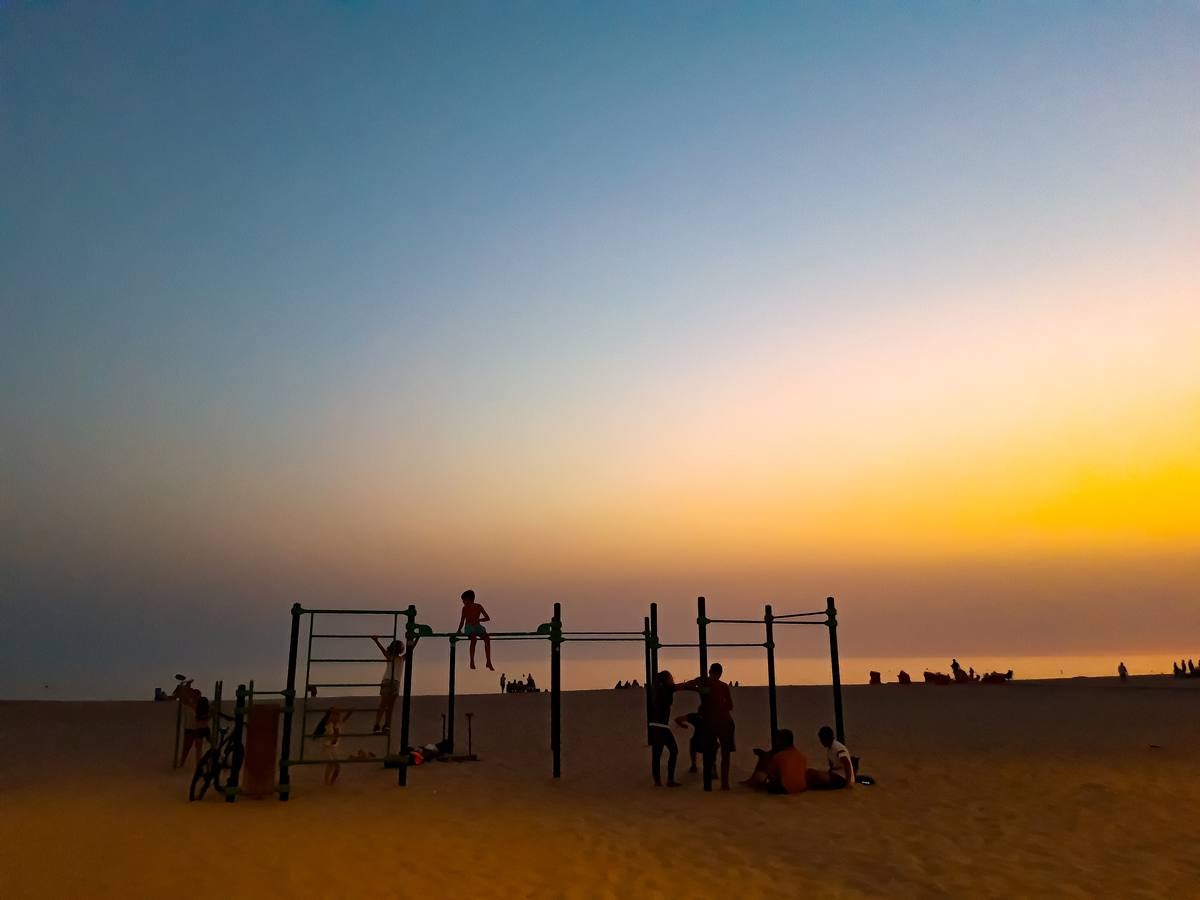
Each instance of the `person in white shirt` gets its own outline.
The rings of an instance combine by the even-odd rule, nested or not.
[[[808,769],[806,774],[808,789],[813,790],[822,790],[850,788],[855,784],[855,774],[851,755],[847,747],[835,738],[833,729],[824,725],[818,732],[819,743],[826,749],[827,763],[827,770]]]

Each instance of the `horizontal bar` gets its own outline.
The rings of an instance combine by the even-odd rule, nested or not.
[[[706,647],[713,648],[759,647],[766,647],[765,643],[760,642],[758,643],[707,643]]]
[[[407,616],[407,609],[399,610],[364,610],[342,609],[311,609],[301,607],[300,612],[307,614],[333,614],[356,615],[374,615]]]
[[[564,631],[560,633],[568,636],[571,635],[631,635],[644,636],[645,632],[640,630],[638,631]]]
[[[388,635],[381,635],[381,636],[362,634],[318,634],[314,633],[311,638],[321,638],[344,639],[358,638],[369,639],[388,637]]]
[[[286,696],[287,692],[283,690],[275,691],[270,691],[255,689],[253,690],[247,690],[245,694],[249,696],[268,695]]]
[[[648,639],[642,635],[635,637],[575,637],[563,638],[564,642],[643,642]]]
[[[807,612],[800,612],[775,615],[772,617],[777,620],[782,619],[800,617],[806,616],[827,615],[827,610],[822,609],[817,611]]]
[[[698,643],[658,643],[658,648],[698,648]]]
[[[774,625],[797,625],[820,626],[824,627],[829,624],[825,621],[775,621]]]
[[[552,636],[548,633],[530,632],[487,632],[487,637],[494,638],[507,638],[514,639],[518,638],[543,639],[548,639]],[[461,640],[469,640],[471,635],[458,632],[431,632],[433,633],[419,635],[426,638],[453,638]],[[475,636],[481,640],[485,635],[480,634]]]
[[[367,659],[354,658],[310,658],[309,663],[363,663],[367,664],[384,663],[387,661],[380,658]]]
[[[766,620],[760,619],[713,619],[711,618],[707,620],[710,624],[714,623],[727,624],[753,624],[764,625]]]
[[[319,688],[352,687],[369,687],[380,688],[380,681],[363,683],[314,683],[310,682],[307,686],[310,688],[314,687]]]

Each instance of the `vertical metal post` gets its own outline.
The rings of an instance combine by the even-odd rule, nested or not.
[[[180,698],[176,695],[175,700],[177,713],[176,717],[175,740],[172,763],[172,767],[178,769],[182,764],[179,754],[181,744],[182,728],[182,715],[183,704]]]
[[[703,684],[707,685],[709,663],[708,659],[706,602],[704,597],[697,597],[697,613],[698,641],[700,676]],[[702,777],[704,791],[712,792],[713,770],[715,763],[715,743],[711,735],[706,735],[703,746]],[[707,707],[707,687],[701,687],[701,708]]]
[[[295,698],[295,688],[300,619],[303,609],[298,602],[291,607],[291,622],[288,667],[284,697],[285,701],[282,732],[279,778],[279,797],[281,801],[287,801],[289,797],[290,776],[288,763],[290,758]]]
[[[389,725],[385,737],[384,758],[386,759],[391,756],[393,729]],[[393,614],[393,623],[392,644],[388,645],[390,648],[399,637],[398,619],[400,614],[398,612]],[[387,673],[392,676],[394,681],[394,664],[389,661],[386,668]],[[393,715],[395,698],[394,695],[389,699],[393,707]],[[404,664],[407,666],[407,657]],[[407,656],[407,645],[406,647],[406,658]],[[392,716],[388,716],[390,721]],[[307,698],[305,702],[307,705]]]
[[[449,666],[447,712],[445,719],[446,723],[446,739],[449,743],[450,753],[454,753],[454,747],[456,688],[456,648],[458,641],[457,637],[451,636],[448,641],[449,645]]]
[[[774,748],[775,735],[778,730],[778,717],[773,627],[773,610],[771,605],[766,605],[764,615],[768,684],[770,732],[771,747]]]
[[[656,674],[659,670],[658,653],[659,652],[658,629],[658,609],[656,601],[650,604],[649,631],[647,639],[651,652],[651,665],[652,669]]]
[[[555,602],[553,609],[550,640],[551,644],[551,746],[553,761],[553,778],[561,777],[561,651],[562,634],[561,603]]]
[[[415,606],[410,604],[405,611],[406,620],[405,637],[406,648],[404,672],[400,744],[398,751],[400,756],[398,768],[398,786],[406,786],[407,782],[409,736],[410,732],[411,700],[411,686],[416,632],[415,621],[416,613]]]
[[[235,802],[240,779],[240,771],[244,756],[242,749],[243,733],[245,718],[247,689],[245,684],[239,684],[236,689],[236,700],[233,729],[231,739],[233,750],[233,765],[226,784],[225,795],[226,802],[231,803]]]
[[[306,652],[306,663],[303,692],[300,698],[301,710],[300,720],[303,732],[307,727],[308,723],[307,714],[307,705],[310,694],[313,634],[315,627],[315,612],[308,616],[308,634]],[[305,758],[307,742],[302,735],[299,745],[298,757],[302,762]]]
[[[647,725],[647,745],[651,745],[650,727],[653,711],[653,697],[654,683],[657,673],[652,668],[651,651],[648,639],[644,644],[645,682],[646,717]],[[644,633],[648,635],[650,627],[649,617],[644,617]]]
[[[838,740],[844,742],[845,738],[839,656],[837,636],[837,612],[834,597],[827,597],[827,624],[829,635],[835,722],[835,730]]]

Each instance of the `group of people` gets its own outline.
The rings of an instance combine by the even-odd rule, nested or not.
[[[631,681],[618,681],[614,686],[614,690],[629,689],[631,688],[636,689],[642,688],[638,681],[635,679]]]
[[[718,755],[720,790],[729,790],[731,757],[736,750],[736,729],[732,713],[734,706],[730,684],[722,680],[723,666],[714,662],[705,676],[677,684],[669,671],[657,672],[652,686],[648,735],[652,753],[651,772],[654,785],[662,787],[662,757],[666,752],[666,787],[678,787],[682,785],[676,778],[679,747],[671,728],[672,720],[677,727],[692,730],[689,744],[690,772],[697,772],[697,757],[701,757],[706,779],[715,779]],[[833,730],[825,726],[818,733],[819,742],[826,748],[828,765],[824,770],[809,768],[806,757],[795,747],[793,732],[780,728],[772,736],[770,749],[754,751],[758,759],[754,772],[742,784],[776,793],[797,793],[805,790],[851,787],[855,781],[853,761],[845,745],[835,739]],[[699,694],[699,706],[695,712],[671,718],[674,695],[681,690]]]
[[[958,684],[1002,684],[1013,679],[1013,673],[1011,669],[1006,672],[994,671],[986,674],[978,673],[971,667],[964,669],[956,659],[951,659],[951,674],[926,670],[923,674],[924,683],[941,685]],[[903,685],[913,684],[912,678],[905,670],[899,670],[896,683]],[[870,671],[868,682],[872,685],[883,685],[882,676],[879,671]]]
[[[1200,671],[1193,660],[1190,659],[1186,660],[1181,660],[1176,664],[1173,660],[1173,675],[1177,678],[1191,678],[1200,677]]]
[[[499,680],[501,693],[515,694],[516,693],[538,693],[539,690],[532,674],[528,673],[520,678],[509,679],[506,675],[502,673]]]

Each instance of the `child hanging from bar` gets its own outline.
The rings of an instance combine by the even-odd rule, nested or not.
[[[324,738],[321,749],[321,757],[325,762],[324,783],[329,786],[336,784],[340,771],[340,757],[339,746],[341,734],[341,727],[348,719],[352,713],[342,711],[335,707],[329,707],[313,731],[313,738]]]
[[[476,668],[475,659],[476,646],[478,638],[482,637],[484,645],[486,662],[486,668],[494,671],[490,650],[490,639],[485,628],[482,623],[490,621],[490,617],[482,606],[475,602],[475,592],[469,589],[460,594],[463,605],[457,632],[469,636],[469,657],[471,670]]]
[[[380,733],[382,724],[382,734],[390,733],[395,701],[399,691],[401,677],[407,654],[407,649],[401,641],[393,639],[385,648],[378,636],[371,636],[385,659],[385,668],[380,684],[380,699],[376,714],[373,732]],[[409,648],[415,644],[415,640],[408,643]]]

